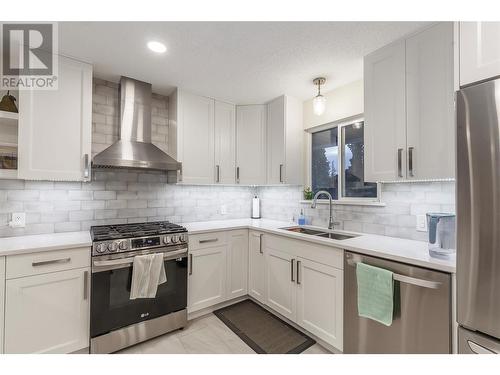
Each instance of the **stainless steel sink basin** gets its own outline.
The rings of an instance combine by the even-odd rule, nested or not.
[[[331,232],[327,230],[321,230],[313,229],[299,226],[290,227],[280,228],[289,231],[309,235],[332,239],[337,240],[344,240],[352,238],[357,237],[356,235],[350,235],[341,233]]]
[[[338,240],[344,240],[356,237],[355,235],[350,235],[335,233],[320,233],[322,234],[317,234],[317,236],[327,238]]]
[[[315,235],[325,233],[324,231],[311,229],[297,226],[298,227],[294,227],[280,228],[282,229],[298,233],[310,235]]]

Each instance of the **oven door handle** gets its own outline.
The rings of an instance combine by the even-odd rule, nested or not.
[[[121,265],[128,265],[133,263],[135,257],[128,257],[128,258],[105,260],[102,261],[98,260],[93,261],[93,265],[96,267],[105,267]],[[176,251],[168,252],[164,252],[164,260],[173,259],[177,258],[181,256],[187,256],[187,249],[182,249]]]

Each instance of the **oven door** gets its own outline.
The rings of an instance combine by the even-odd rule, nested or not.
[[[185,309],[187,305],[187,248],[175,251],[165,252],[164,259],[164,264],[167,278],[167,282],[159,285],[155,298],[137,299],[131,301],[130,297],[133,257],[117,259],[97,260],[93,259],[92,267],[91,298],[91,320],[90,329],[92,338],[133,324]]]

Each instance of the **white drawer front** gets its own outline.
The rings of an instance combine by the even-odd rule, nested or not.
[[[16,278],[72,269],[81,268],[90,266],[91,249],[86,247],[64,250],[60,250],[36,253],[7,256],[6,263],[6,279]]]
[[[226,232],[209,232],[211,233],[206,233],[193,235],[189,235],[189,250],[194,250],[223,245],[227,243]]]
[[[4,278],[5,274],[5,257],[0,257],[0,279]]]

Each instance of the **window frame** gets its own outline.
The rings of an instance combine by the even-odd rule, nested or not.
[[[307,186],[312,187],[312,134],[332,129],[337,127],[338,137],[339,159],[338,192],[339,190],[338,198],[333,200],[334,203],[341,204],[356,204],[360,205],[365,204],[369,205],[373,204],[377,205],[381,203],[380,183],[377,183],[377,196],[364,198],[360,197],[344,197],[344,162],[345,135],[343,129],[345,127],[353,124],[356,122],[364,122],[364,116],[361,114],[337,121],[335,121],[305,129],[308,134],[306,159],[307,165]],[[319,198],[317,202],[321,203],[329,200],[324,198]]]

